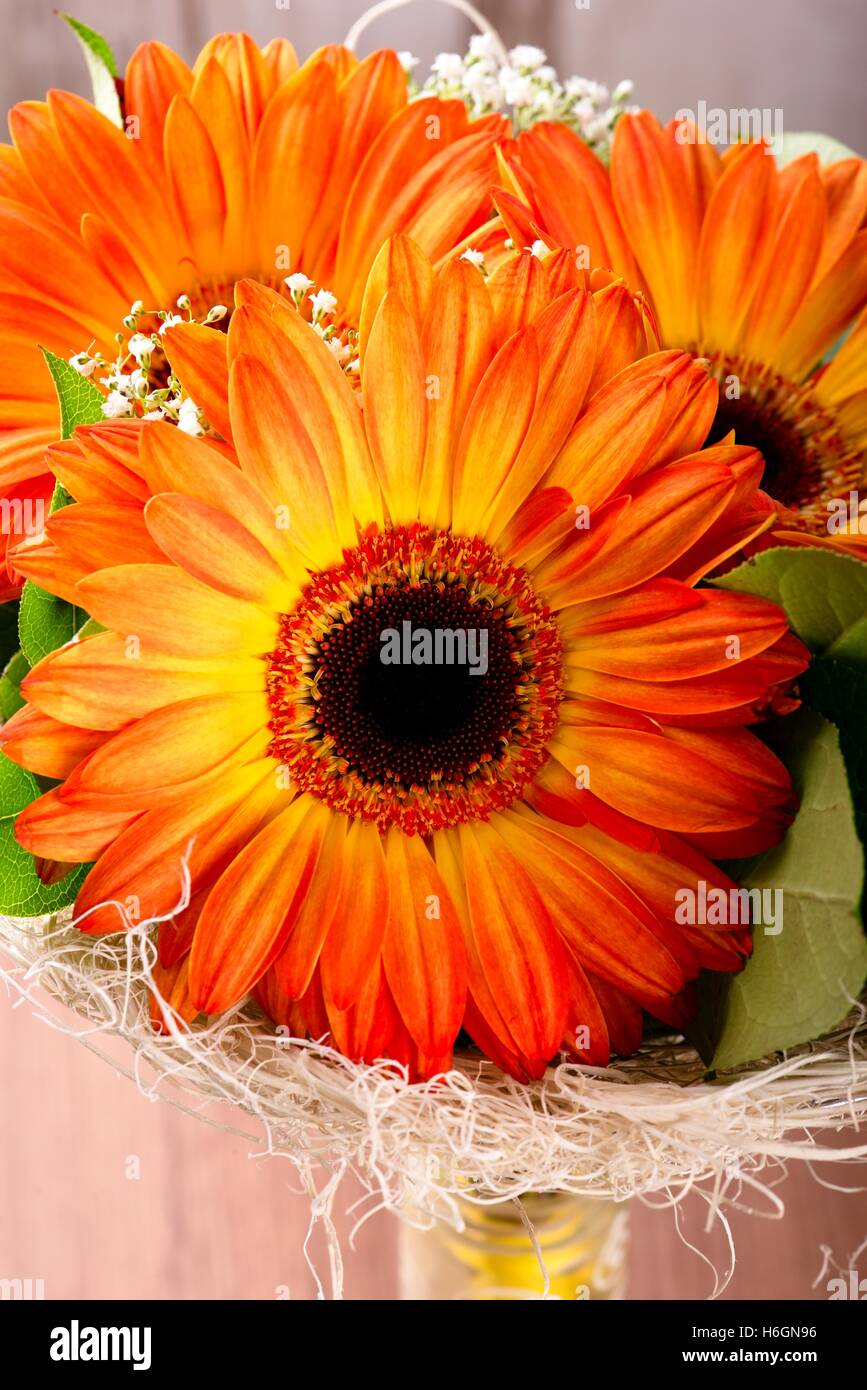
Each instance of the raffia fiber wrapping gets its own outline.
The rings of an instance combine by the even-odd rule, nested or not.
[[[637,1056],[602,1069],[566,1062],[551,1067],[543,1080],[527,1087],[475,1055],[458,1056],[450,1074],[433,1082],[409,1084],[388,1065],[355,1065],[324,1045],[280,1035],[252,1004],[191,1028],[174,1019],[171,1036],[156,1036],[149,1021],[148,990],[156,944],[146,928],[93,938],[68,923],[0,921],[0,946],[8,963],[3,973],[10,992],[28,999],[38,1016],[101,1054],[100,1038],[116,1034],[130,1045],[128,1072],[143,1091],[245,1136],[261,1151],[287,1158],[298,1168],[325,1213],[331,1189],[345,1172],[353,1171],[380,1205],[413,1218],[456,1220],[456,1200],[500,1201],[529,1192],[565,1191],[614,1200],[665,1193],[673,1202],[698,1186],[716,1211],[728,1204],[781,1203],[774,1192],[789,1161],[855,1161],[867,1157],[867,1009],[859,1004],[843,1027],[821,1041],[706,1081],[696,1053],[674,1036],[648,1042]],[[227,1102],[236,1109],[238,1124],[215,1121],[209,1112]],[[842,1150],[822,1142],[830,1131],[848,1130],[852,1141]]]

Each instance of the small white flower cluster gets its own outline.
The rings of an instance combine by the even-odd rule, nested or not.
[[[85,351],[69,357],[69,362],[83,377],[91,377],[98,371],[103,374],[97,378],[107,392],[102,407],[103,415],[109,419],[132,418],[169,421],[190,435],[201,435],[210,432],[209,424],[193,400],[183,393],[180,383],[169,371],[161,339],[167,329],[177,324],[198,321],[192,316],[190,296],[182,295],[176,302],[181,314],[163,310],[146,310],[142,301],[135,301],[123,323],[125,331],[116,333],[117,355],[111,363],[99,352]],[[222,319],[227,312],[226,306],[216,305],[207,312],[202,324],[211,325]],[[157,321],[160,327],[151,332],[142,331],[141,320]]]
[[[433,62],[431,75],[420,88],[409,77],[413,96],[435,95],[463,100],[474,117],[511,108],[515,130],[523,130],[542,120],[559,121],[574,130],[600,157],[607,160],[614,126],[624,111],[637,109],[626,105],[633,91],[633,83],[623,80],[612,93],[604,85],[577,76],[561,82],[542,49],[524,44],[510,50],[507,64],[502,63],[490,35],[478,35],[471,39],[468,54],[442,53]],[[407,54],[400,57],[409,75],[418,61]]]
[[[320,289],[308,294],[314,286],[314,281],[300,271],[284,277],[284,283],[295,306],[300,312],[306,296],[311,305],[311,326],[329,347],[343,370],[348,374],[358,374],[360,367],[357,347],[358,337],[356,330],[349,330],[343,335],[333,317],[338,306],[337,297],[328,290]]]

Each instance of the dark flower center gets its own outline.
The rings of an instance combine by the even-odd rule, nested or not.
[[[421,833],[487,816],[517,800],[547,757],[546,744],[556,724],[563,685],[559,636],[554,618],[538,603],[525,572],[506,563],[485,542],[415,525],[370,535],[334,569],[314,574],[297,607],[282,617],[278,645],[269,658],[268,693],[271,710],[271,755],[286,768],[296,787],[319,796],[346,814]]]
[[[408,585],[378,591],[353,605],[344,621],[336,625],[320,645],[316,725],[333,739],[336,752],[347,759],[367,781],[398,780],[407,786],[426,783],[432,778],[454,780],[503,752],[505,739],[520,713],[516,703],[519,674],[515,636],[509,631],[504,610],[485,607],[471,600],[464,585]]]
[[[821,494],[824,478],[821,458],[807,447],[798,430],[772,407],[764,406],[748,395],[736,400],[727,400],[721,395],[708,443],[716,444],[734,429],[737,444],[751,445],[762,453],[765,463],[761,484],[762,489],[785,506],[794,509],[809,505]]]
[[[707,443],[717,444],[733,429],[736,444],[751,446],[762,452],[765,465],[760,487],[790,513],[785,522],[818,534],[825,531],[829,514],[828,503],[857,487],[861,469],[860,455],[846,442],[834,413],[816,401],[811,384],[794,384],[760,363],[736,357],[711,358],[711,369],[719,384],[719,402]]]

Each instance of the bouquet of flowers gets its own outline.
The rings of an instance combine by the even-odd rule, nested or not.
[[[467,55],[441,54],[426,80],[411,55],[328,46],[300,63],[289,41],[221,34],[189,66],[160,42],[143,42],[120,77],[106,40],[72,20],[93,75],[93,100],[62,91],[14,107],[0,165],[0,339],[6,364],[0,478],[4,541],[0,912],[12,986],[73,1006],[85,1032],[121,1032],[158,1086],[243,1107],[311,1182],[329,1165],[322,1212],[348,1167],[418,1226],[440,1218],[489,1242],[512,1198],[544,1229],[555,1193],[618,1199],[709,1180],[715,1210],[787,1155],[840,1158],[816,1139],[867,1114],[861,905],[867,784],[867,527],[861,505],[867,418],[867,163],[824,137],[734,134],[723,150],[688,112],[666,124],[588,79],[561,79],[537,47],[504,50],[483,19]],[[597,1245],[620,1230],[606,1213]]]

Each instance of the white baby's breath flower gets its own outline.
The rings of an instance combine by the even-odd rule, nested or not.
[[[469,43],[469,55],[474,58],[487,58],[495,56],[494,43],[492,35],[488,33],[483,34],[477,34],[472,36]]]
[[[337,306],[337,297],[329,291],[321,289],[309,297],[313,310],[314,319],[318,319],[334,312]]]
[[[301,272],[296,272],[284,278],[284,282],[292,295],[302,295],[310,288],[312,288],[314,281]]]
[[[530,105],[533,101],[534,91],[532,82],[529,77],[516,71],[512,68],[503,68],[501,72],[501,82],[506,103],[518,108]]]
[[[433,63],[431,75],[418,89],[417,96],[435,95],[462,99],[473,118],[510,108],[514,129],[518,131],[526,130],[542,119],[561,121],[589,145],[600,158],[608,160],[614,127],[632,90],[630,81],[620,82],[612,96],[604,85],[584,77],[571,77],[560,82],[555,66],[548,62],[544,50],[533,45],[519,45],[510,50],[506,62],[489,34],[473,37],[466,56],[450,53],[439,54]]]
[[[440,53],[435,58],[432,65],[432,70],[440,78],[447,81],[460,81],[464,73],[464,59],[457,53]]]
[[[199,409],[191,398],[186,398],[181,403],[178,410],[178,429],[185,433],[194,436],[200,435],[204,433],[199,420]]]
[[[132,404],[127,396],[116,390],[111,390],[102,405],[102,414],[109,419],[120,418],[131,415],[133,409]]]
[[[122,395],[130,396],[134,389],[134,383],[132,375],[121,371],[115,367],[110,369],[108,375],[104,379],[105,383],[111,391],[116,391]]]
[[[97,364],[95,360],[86,353],[79,353],[72,356],[68,359],[68,364],[74,368],[82,377],[90,377],[93,373]]]
[[[352,354],[351,348],[337,337],[333,337],[326,340],[329,348],[332,352],[338,362],[342,363],[348,360]]]
[[[179,315],[169,314],[159,329],[159,333],[162,337],[168,329],[186,321]]]
[[[469,248],[462,254],[461,259],[467,261],[472,265],[481,268],[484,266],[485,258],[483,252],[477,248]]]
[[[548,254],[548,248],[545,242],[540,239],[536,239],[528,249],[536,258],[541,259]]]
[[[616,105],[622,104],[634,93],[634,82],[628,79],[623,79],[615,88],[612,94],[612,102]]]
[[[514,68],[534,71],[546,63],[547,54],[538,47],[528,45],[519,45],[509,51],[509,59]]]
[[[160,408],[154,409],[144,413],[141,418],[145,421],[156,421],[165,419],[165,412]]]
[[[404,71],[409,75],[419,63],[420,59],[407,50],[398,51],[397,57]]]
[[[143,357],[152,355],[154,349],[154,345],[152,339],[147,335],[140,333],[134,333],[130,338],[128,344],[129,353],[140,362]]]

